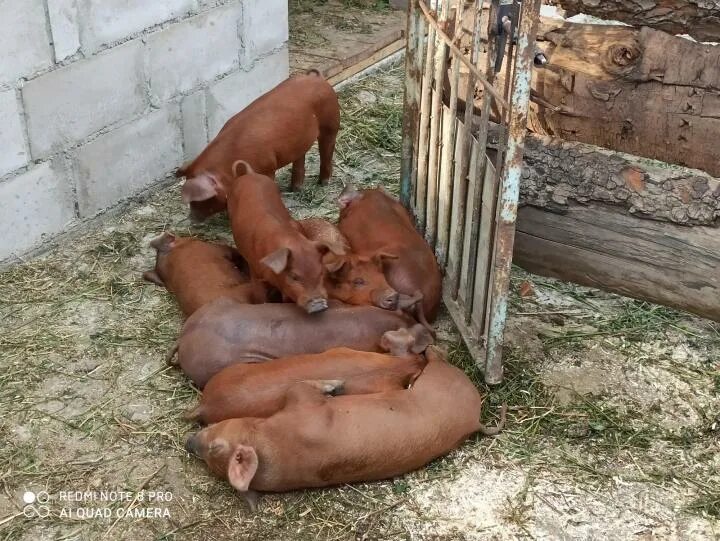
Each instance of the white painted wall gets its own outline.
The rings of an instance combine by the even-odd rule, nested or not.
[[[167,178],[181,163],[196,156],[229,117],[288,76],[287,0],[0,0],[0,219],[0,261],[27,252],[58,233]]]

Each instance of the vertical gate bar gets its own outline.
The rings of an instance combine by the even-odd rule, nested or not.
[[[503,334],[507,311],[507,297],[509,286],[520,183],[523,161],[524,143],[527,127],[531,75],[541,0],[526,0],[522,3],[519,27],[508,134],[507,150],[503,166],[498,204],[495,255],[494,259],[489,317],[487,317],[487,329],[488,342],[485,372],[485,379],[488,384],[495,384],[501,382],[503,377],[502,356]]]
[[[404,113],[403,120],[403,129],[400,198],[401,202],[407,209],[411,210],[412,196],[416,173],[414,170],[415,152],[417,141],[420,92],[420,75],[417,59],[421,50],[420,17],[417,0],[410,0],[407,17],[405,72],[405,85],[403,109]]]
[[[440,267],[444,270],[448,262],[448,247],[450,240],[450,228],[451,210],[454,204],[453,197],[453,187],[452,183],[454,162],[453,157],[456,148],[457,118],[457,106],[460,69],[460,62],[456,60],[452,64],[451,74],[448,78],[450,88],[449,109],[445,111],[447,120],[443,123],[442,160],[441,172],[439,182],[437,245],[436,253]],[[457,4],[455,14],[455,33],[453,37],[456,44],[462,34],[462,6]]]
[[[430,134],[429,138],[428,159],[427,194],[425,237],[431,247],[435,246],[437,226],[438,198],[438,172],[440,149],[440,130],[442,119],[442,111],[443,77],[446,66],[446,51],[447,47],[444,40],[436,33],[436,42],[434,60],[433,88],[431,104]],[[439,6],[437,19],[441,28],[445,27],[448,17],[450,0],[438,0]]]
[[[493,251],[493,237],[495,222],[497,196],[499,184],[499,173],[489,158],[485,166],[485,184],[483,190],[481,208],[475,272],[476,277],[473,295],[473,302],[470,326],[474,328],[477,336],[484,336],[486,312],[490,277],[491,259]]]
[[[412,0],[415,5],[417,21],[417,47],[415,57],[415,72],[417,75],[417,84],[416,88],[418,104],[418,112],[415,125],[414,142],[414,151],[412,166],[412,177],[413,187],[411,192],[411,196],[413,209],[413,216],[415,216],[415,209],[417,205],[417,180],[419,153],[418,155],[420,115],[419,106],[421,100],[422,82],[425,49],[427,43],[426,36],[429,26],[417,4],[417,0]]]
[[[466,204],[468,189],[468,176],[471,147],[473,138],[471,129],[474,105],[475,76],[469,71],[465,93],[464,130],[465,137],[461,144],[457,145],[455,159],[456,165],[453,183],[455,188],[453,198],[458,200],[457,209],[457,214],[454,218],[454,225],[456,229],[456,234],[454,246],[454,251],[457,255],[456,267],[452,270],[450,285],[450,295],[453,300],[457,300],[461,280],[466,216]],[[477,6],[474,13],[473,24],[473,37],[471,49],[471,61],[477,63],[480,57],[479,53],[481,38],[481,19],[483,0],[477,0]]]
[[[468,324],[471,319],[476,277],[476,269],[483,189],[482,188],[475,191],[471,207],[472,217],[472,226],[470,232],[470,252],[468,260],[468,277],[465,295],[466,302],[465,307],[465,317]],[[488,92],[484,90],[479,130],[477,137],[479,154],[476,158],[475,170],[470,173],[475,176],[484,184],[485,177],[486,151],[491,107],[493,98]],[[486,76],[490,82],[494,82],[495,74],[496,21],[499,4],[499,0],[493,0],[490,8],[487,34],[488,38],[485,68]],[[484,275],[481,279],[485,279]]]
[[[430,103],[432,84],[432,71],[435,47],[435,30],[428,24],[427,45],[425,59],[424,71],[422,77],[422,89],[420,106],[419,125],[418,158],[418,166],[416,188],[416,220],[418,228],[424,233],[426,225],[426,214],[428,147],[430,107]]]

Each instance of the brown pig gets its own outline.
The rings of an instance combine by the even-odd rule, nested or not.
[[[398,309],[399,294],[387,283],[383,270],[383,262],[397,257],[379,250],[370,256],[351,253],[349,245],[337,227],[326,220],[313,218],[297,221],[305,237],[311,240],[337,244],[342,247],[345,253],[341,255],[330,252],[322,258],[328,272],[324,284],[329,297],[353,305],[372,305],[391,310]]]
[[[410,331],[403,329],[397,331],[388,331],[382,336],[381,345],[394,351],[394,355],[358,351],[346,348],[333,348],[323,353],[287,357],[267,363],[240,363],[225,368],[210,379],[204,389],[200,403],[186,417],[206,425],[227,419],[245,417],[268,417],[284,407],[288,386],[301,380],[312,384],[329,394],[365,394],[407,388],[420,374],[425,364],[424,357],[410,352],[408,348],[414,345],[407,340]]]
[[[337,95],[330,84],[315,70],[311,70],[305,75],[299,75],[288,79],[257,99],[229,120],[218,134],[195,160],[179,169],[175,175],[187,177],[182,191],[183,201],[190,204],[192,218],[202,220],[225,209],[230,185],[235,181],[231,165],[238,159],[244,159],[258,172],[273,178],[277,169],[292,163],[291,188],[297,191],[302,185],[305,174],[305,154],[317,139],[320,157],[320,184],[326,184],[332,175],[332,160],[340,119]]]
[[[327,309],[327,292],[324,286],[326,270],[321,258],[330,251],[342,254],[342,247],[321,241],[310,241],[301,232],[300,228],[290,215],[282,200],[278,187],[274,181],[268,177],[255,172],[247,162],[239,160],[233,165],[233,171],[238,167],[240,176],[232,186],[229,195],[228,208],[234,240],[239,252],[248,262],[253,275],[278,289],[285,299],[295,302],[310,314]]]
[[[149,245],[157,250],[155,269],[142,273],[145,279],[167,289],[175,295],[181,310],[185,316],[189,316],[202,306],[222,297],[226,297],[241,303],[259,304],[267,301],[267,287],[259,281],[251,279],[247,263],[236,250],[227,245],[207,242],[192,238],[183,238],[167,232],[151,241]]]
[[[266,304],[250,306],[225,299],[218,300],[200,309],[185,322],[177,343],[179,366],[201,389],[211,377],[228,365],[244,362],[259,362],[302,354],[322,353],[331,348],[346,347],[359,351],[382,352],[381,339],[386,331],[408,328],[418,340],[411,350],[418,354],[433,339],[426,330],[415,327],[416,321],[403,313],[385,310],[371,306],[349,306],[332,300],[327,311],[310,315],[295,305],[288,303]]]
[[[286,407],[269,418],[245,418],[226,420],[208,427],[188,438],[185,449],[204,459],[212,472],[225,479],[253,504],[255,491],[281,492],[298,489],[386,479],[412,471],[456,448],[473,433],[497,434],[504,421],[504,406],[499,428],[486,428],[479,420],[482,398],[473,384],[461,370],[449,364],[434,347],[426,351],[428,363],[411,388],[372,394],[328,397],[315,387],[302,383],[295,384],[288,392]]]
[[[394,254],[397,258],[384,261],[384,271],[388,283],[401,294],[411,295],[419,290],[423,293],[422,311],[429,321],[433,321],[437,315],[441,298],[442,284],[442,277],[432,249],[418,232],[405,208],[382,189],[368,189],[359,191],[348,185],[340,195],[339,202],[341,209],[338,227],[349,243],[354,253],[367,256],[380,252]]]

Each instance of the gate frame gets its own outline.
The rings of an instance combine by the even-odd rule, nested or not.
[[[489,384],[501,383],[503,377],[502,350],[522,165],[530,96],[530,86],[541,0],[475,0],[471,59],[467,59],[445,31],[452,0],[435,0],[436,13],[422,0],[409,0],[407,21],[407,42],[400,197],[402,203],[413,215],[419,228],[433,249],[445,274],[443,299],[468,348]],[[498,8],[509,4],[518,5],[517,44],[507,39],[505,91],[501,92],[494,86]],[[486,154],[493,101],[501,121],[500,142],[495,166]],[[458,59],[469,69],[463,123],[457,116],[459,65]],[[485,88],[477,138],[471,134],[475,86],[479,83]],[[442,82],[450,55],[453,59],[450,80],[449,111],[443,115]],[[483,18],[486,23],[485,40],[486,46],[484,73],[478,64]],[[465,258],[465,233],[468,205],[471,209],[469,252]],[[464,259],[467,263],[464,302],[459,295]],[[478,248],[489,251],[483,259],[484,268],[477,268]],[[477,305],[482,305],[481,325],[472,321]],[[452,233],[445,229],[457,227],[453,246],[448,246]],[[439,192],[446,190],[445,202],[441,203]],[[459,7],[456,12],[458,26],[462,25]],[[460,257],[450,262],[450,250]],[[474,189],[472,201],[468,201],[471,185]],[[457,213],[452,217],[452,207],[456,204]],[[453,1],[460,7],[464,0]]]

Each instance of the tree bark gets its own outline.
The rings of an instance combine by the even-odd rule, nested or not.
[[[579,143],[564,142],[530,135],[526,141],[525,160],[515,243],[514,262],[531,272],[606,290],[684,310],[720,322],[720,180],[698,171],[655,163]]]
[[[720,41],[720,0],[574,0],[554,0],[554,3],[565,9],[567,16],[583,13],[608,20],[618,20],[634,26],[646,26],[674,34],[688,34],[698,41],[713,42]]]
[[[558,136],[568,140],[580,141],[619,151],[703,170],[720,177],[717,140],[720,135],[720,47],[703,45],[647,28],[636,30],[629,27],[565,24],[559,27],[544,21],[545,31],[539,44],[550,61],[546,68],[534,70],[533,91],[540,98],[533,106],[529,127],[535,133]]]

